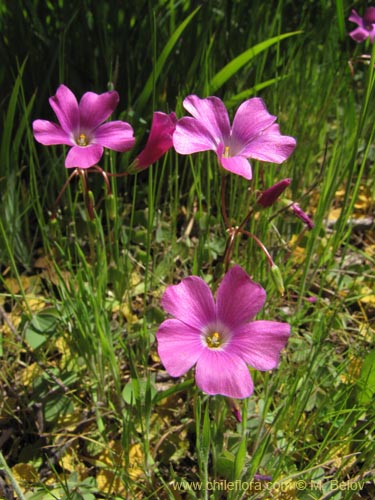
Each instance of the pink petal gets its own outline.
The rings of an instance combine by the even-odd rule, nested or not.
[[[247,363],[254,368],[262,371],[274,369],[278,365],[280,352],[285,346],[290,335],[290,325],[286,323],[261,320],[248,323],[235,330],[227,348],[230,352],[238,355]]]
[[[193,328],[185,324],[178,320],[172,319],[168,319],[161,324],[156,335],[158,346],[158,352],[162,363],[169,374],[174,377],[178,377],[187,372],[191,367],[195,365],[198,359],[205,348],[202,342],[200,331]]]
[[[359,27],[349,33],[349,36],[353,39],[358,43],[360,43],[367,39],[369,35],[369,32],[363,28],[361,27]]]
[[[56,115],[63,130],[68,134],[76,132],[79,128],[79,111],[77,99],[69,88],[62,84],[58,88],[55,95],[49,99],[49,102]]]
[[[74,145],[74,142],[69,134],[66,133],[60,126],[55,123],[49,121],[43,120],[35,120],[32,125],[35,139],[40,143],[44,145],[49,145],[64,144],[69,146]]]
[[[352,9],[351,15],[349,16],[348,20],[357,24],[358,25],[362,26],[363,25],[363,21],[361,16],[359,15],[355,9]]]
[[[80,120],[80,130],[84,132],[89,132],[94,130],[99,125],[105,121],[113,112],[119,101],[119,94],[115,91],[98,94],[90,92],[85,93],[82,97],[79,104]]]
[[[296,141],[293,137],[281,135],[277,124],[274,124],[257,136],[249,143],[245,147],[241,152],[241,155],[263,161],[267,161],[275,163],[281,163],[287,159],[292,153],[296,145]]]
[[[227,158],[218,155],[219,157],[219,161],[223,167],[225,169],[235,174],[243,177],[248,180],[251,180],[252,176],[252,171],[251,166],[249,162],[246,158],[241,156],[236,156]]]
[[[217,144],[220,142],[226,142],[230,135],[230,123],[227,110],[223,102],[217,97],[213,96],[202,99],[195,95],[191,95],[184,98],[183,105],[186,110],[203,125]]]
[[[177,122],[176,129],[173,135],[173,144],[176,151],[180,154],[189,154],[203,151],[212,150],[216,151],[218,144],[206,128],[205,125],[193,118],[189,117],[184,117]]]
[[[133,147],[135,143],[135,139],[133,135],[133,129],[127,122],[119,121],[112,121],[99,126],[94,133],[94,142],[109,149],[121,152],[127,151]]]
[[[75,146],[71,148],[67,155],[65,162],[65,168],[88,168],[98,163],[103,153],[103,147],[99,144],[92,144],[85,147]]]
[[[145,147],[137,158],[137,166],[140,168],[144,168],[154,163],[173,146],[173,133],[176,127],[176,123],[177,121],[175,113],[167,114],[160,112],[154,112],[150,133]]]
[[[369,32],[369,36],[372,44],[373,42],[374,44],[375,36],[375,23],[374,25],[373,23],[372,28]]]
[[[183,279],[179,284],[168,286],[162,298],[162,306],[167,312],[186,324],[201,331],[207,325],[216,321],[216,313],[214,300],[210,288],[200,277],[194,276],[190,276]]]
[[[253,140],[276,121],[276,117],[269,113],[262,99],[258,98],[253,98],[247,100],[241,104],[236,113],[233,121],[231,143],[231,148],[235,151],[233,155],[237,154],[245,148],[247,144]]]
[[[196,367],[196,381],[199,388],[206,393],[212,395],[219,394],[238,399],[245,398],[251,395],[253,391],[253,383],[248,369],[243,359],[235,354],[220,350],[210,349],[206,349],[198,359]]]
[[[217,291],[217,312],[218,320],[231,329],[238,327],[252,319],[262,308],[266,299],[266,292],[260,285],[252,281],[246,272],[239,266],[235,264],[225,275]]]

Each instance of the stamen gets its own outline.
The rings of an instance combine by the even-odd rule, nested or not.
[[[87,138],[85,134],[81,133],[78,138],[77,140],[77,144],[80,146],[87,146],[88,144]]]
[[[224,158],[229,158],[230,156],[230,148],[229,146],[225,146],[224,152],[223,155]]]
[[[217,348],[221,346],[222,340],[221,335],[217,332],[215,332],[211,334],[213,335],[208,335],[206,338],[206,340],[208,347],[213,348]]]

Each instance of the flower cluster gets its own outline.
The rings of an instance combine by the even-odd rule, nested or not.
[[[275,117],[269,113],[262,98],[248,99],[240,105],[231,123],[224,103],[217,97],[200,98],[194,94],[185,98],[183,105],[190,115],[177,120],[175,113],[166,114],[159,111],[154,112],[150,132],[145,147],[134,159],[124,174],[109,174],[98,166],[105,148],[120,152],[129,151],[135,144],[133,128],[129,123],[122,121],[106,121],[114,111],[119,101],[118,93],[114,91],[99,94],[86,92],[79,102],[68,87],[61,84],[49,102],[58,119],[58,123],[38,119],[33,122],[34,138],[43,145],[65,145],[70,147],[65,160],[65,167],[73,170],[57,200],[73,176],[80,175],[83,181],[85,197],[90,218],[95,217],[86,179],[87,172],[100,172],[105,180],[110,195],[109,175],[127,175],[139,172],[157,161],[173,146],[178,154],[186,155],[211,150],[215,152],[221,169],[223,190],[228,171],[251,181],[252,169],[249,159],[281,164],[288,159],[296,145],[295,138],[281,134]],[[273,370],[278,364],[280,352],[285,346],[290,334],[290,327],[287,323],[265,320],[254,320],[254,316],[262,309],[266,298],[266,291],[251,279],[241,267],[236,265],[228,269],[235,236],[242,234],[254,238],[266,254],[271,266],[272,275],[277,275],[277,290],[284,291],[281,274],[263,244],[244,228],[253,208],[239,226],[230,226],[224,201],[222,211],[229,238],[224,259],[226,272],[217,291],[216,303],[205,280],[195,276],[187,277],[178,284],[167,287],[162,299],[162,307],[173,317],[164,321],[158,329],[157,336],[159,356],[168,373],[173,377],[181,376],[195,365],[197,386],[209,395],[221,394],[230,398],[245,398],[253,393],[253,384],[248,365],[258,370]],[[259,194],[253,206],[267,208],[273,205],[290,183],[290,179],[284,179]],[[307,217],[297,204],[291,203],[292,210],[308,225]]]

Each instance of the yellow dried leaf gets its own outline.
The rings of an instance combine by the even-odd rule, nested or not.
[[[15,278],[8,278],[4,280],[4,283],[6,287],[11,294],[16,294],[20,292],[22,286],[23,290],[25,290],[29,288],[30,282],[30,277],[22,275],[21,277],[20,275],[20,281]]]
[[[369,256],[372,257],[374,257],[375,255],[375,244],[369,244],[371,245],[366,245],[364,248],[364,253]]]
[[[329,213],[328,216],[328,220],[331,221],[335,221],[339,218],[341,214],[342,208],[332,208]]]
[[[72,358],[72,356],[69,343],[67,342],[65,338],[61,337],[59,337],[55,342],[55,346],[59,353],[61,353],[61,358],[59,364],[60,368],[62,369],[66,367],[69,362]]]
[[[108,447],[102,451],[99,455],[96,456],[97,461],[101,464],[113,467],[118,466],[125,466],[124,455],[123,449],[120,441],[112,441],[108,443]]]
[[[13,326],[13,327],[17,329],[18,325],[20,324],[22,319],[20,314],[19,311],[13,311],[7,315],[9,320]],[[13,334],[11,329],[5,321],[4,323],[0,328],[0,332],[1,332],[5,335],[9,335]]]
[[[298,263],[302,263],[304,261],[305,257],[305,248],[301,247],[297,245],[296,244],[298,240],[298,236],[297,235],[293,235],[289,242],[289,246],[292,248],[293,252],[293,256],[294,260]]]
[[[132,479],[136,479],[143,475],[143,470],[141,467],[144,460],[144,456],[142,448],[140,444],[135,444],[130,448],[129,455],[129,474]]]
[[[359,302],[372,306],[370,307],[375,307],[375,294],[373,290],[367,286],[363,286],[365,287],[362,287],[361,292],[363,294],[359,300],[361,301]]]
[[[78,410],[72,413],[64,413],[59,416],[57,422],[59,427],[63,427],[65,431],[69,432],[73,431],[82,420],[82,415],[80,410]]]
[[[123,483],[118,475],[111,471],[106,469],[100,469],[97,474],[96,477],[97,486],[99,490],[104,493],[110,493],[117,496],[124,495],[126,491]]]
[[[122,303],[119,309],[122,314],[125,318],[126,320],[129,324],[133,324],[135,323],[139,320],[138,316],[132,313],[128,304],[126,303]]]
[[[27,295],[25,298],[27,307],[33,312],[38,312],[45,308],[46,302],[45,298],[42,297],[32,296]]]
[[[21,370],[20,375],[20,383],[25,386],[30,386],[35,379],[43,373],[42,369],[40,367],[37,363],[31,363]]]
[[[354,383],[358,379],[361,369],[363,361],[362,359],[354,357],[355,356],[350,356],[350,360],[348,365],[347,372],[340,375],[340,378],[342,382],[346,384],[350,384]]]
[[[38,480],[38,474],[35,468],[30,464],[24,463],[20,463],[13,466],[11,470],[14,477],[19,484],[24,490],[28,490],[32,484]]]
[[[356,456],[350,456],[351,452],[350,453],[349,443],[344,443],[332,448],[329,454],[329,458],[333,460],[332,464],[334,468],[340,469],[343,475],[350,471],[353,465],[356,461]]]

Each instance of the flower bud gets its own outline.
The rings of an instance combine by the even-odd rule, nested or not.
[[[144,148],[131,165],[129,169],[129,173],[135,173],[145,169],[155,162],[173,146],[173,141],[172,137],[176,126],[177,120],[175,112],[168,114],[161,112],[154,112],[150,133],[146,144]]]
[[[107,195],[106,202],[108,213],[111,220],[114,220],[116,217],[116,201],[115,197],[112,193]]]
[[[263,191],[257,201],[258,204],[265,208],[269,207],[274,204],[285,189],[289,186],[291,182],[291,178],[287,178],[280,181],[264,191]]]
[[[278,292],[283,296],[285,292],[285,289],[282,276],[279,267],[276,265],[274,263],[271,267],[271,276],[274,283]]]
[[[300,219],[307,225],[309,229],[311,229],[315,226],[312,220],[300,207],[297,203],[292,203],[291,208],[296,216]]]

